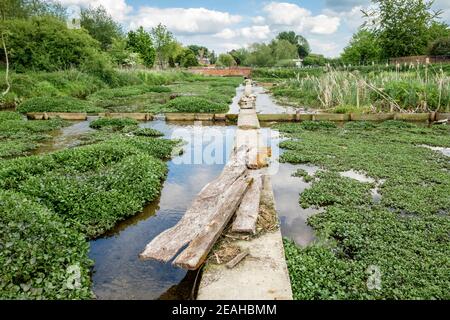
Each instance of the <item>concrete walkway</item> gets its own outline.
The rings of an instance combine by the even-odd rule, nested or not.
[[[275,231],[263,233],[249,240],[236,240],[232,244],[240,247],[241,251],[248,250],[249,254],[238,264],[234,268],[230,269],[223,264],[218,265],[210,264],[205,265],[199,287],[197,298],[199,300],[292,300],[292,291],[284,253],[284,248],[280,229],[278,227]],[[253,109],[247,105],[241,108],[238,121],[239,130],[245,130],[249,134],[254,133],[258,137],[259,125],[254,108],[254,98],[251,103],[253,104]],[[271,208],[272,214],[276,216],[273,193],[270,178],[265,177],[259,205]],[[251,82],[247,82],[242,101],[247,101],[245,98],[251,95]],[[257,141],[257,148],[262,147],[257,139],[251,139]]]

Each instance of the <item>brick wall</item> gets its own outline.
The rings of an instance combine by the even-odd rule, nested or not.
[[[249,77],[251,74],[252,69],[248,67],[241,67],[219,68],[197,67],[193,68],[189,68],[188,70],[193,73],[214,76],[244,76]]]

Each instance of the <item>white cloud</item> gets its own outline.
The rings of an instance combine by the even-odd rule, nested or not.
[[[90,7],[95,8],[101,6],[103,6],[110,15],[116,20],[122,22],[128,18],[128,14],[132,12],[133,8],[127,4],[125,0],[59,0],[60,3],[65,6],[77,6],[85,8]]]
[[[267,40],[271,32],[270,27],[266,25],[262,26],[257,26],[245,27],[233,30],[228,28],[225,29],[220,32],[215,34],[214,37],[218,38],[227,39],[238,38],[242,38],[250,40],[253,39],[253,41],[260,40]]]
[[[130,21],[129,25],[131,29],[141,26],[148,29],[155,26],[160,23],[166,25],[169,30],[179,34],[212,34],[224,29],[227,26],[238,23],[242,20],[242,17],[238,15],[232,15],[227,12],[224,12],[202,8],[167,8],[141,7]]]
[[[255,24],[260,25],[265,23],[266,19],[264,17],[260,16],[255,16],[257,17],[252,17],[252,22]]]
[[[267,20],[273,24],[281,26],[289,27],[298,32],[309,32],[313,34],[332,34],[336,32],[340,24],[340,18],[337,16],[329,16],[325,14],[322,14],[314,16],[310,11],[295,4],[279,2],[272,2],[263,7],[263,11],[267,13]]]

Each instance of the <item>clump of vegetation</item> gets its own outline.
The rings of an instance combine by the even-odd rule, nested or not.
[[[109,128],[113,130],[120,130],[127,126],[137,126],[138,122],[139,121],[129,118],[100,118],[93,121],[89,124],[90,127],[96,129],[100,129]]]
[[[372,129],[377,127],[377,123],[376,123],[369,121],[348,121],[350,122],[346,122],[344,126],[345,129],[360,130]]]
[[[10,158],[27,154],[38,147],[40,143],[52,138],[47,134],[52,131],[60,128],[67,124],[66,122],[59,119],[54,119],[46,121],[25,121],[19,113],[11,112],[0,112],[0,158]]]
[[[139,128],[137,129],[132,131],[133,134],[137,136],[156,137],[164,136],[165,135],[161,132],[155,129],[151,128]]]
[[[106,100],[110,99],[127,97],[145,94],[145,93],[154,92],[160,93],[167,92],[171,92],[171,88],[163,86],[145,85],[136,85],[134,86],[128,86],[116,88],[109,89],[105,89],[98,91],[90,96],[89,95],[89,99],[94,101],[99,100]]]
[[[343,177],[336,173],[332,172],[318,172],[316,175],[311,187],[305,190],[300,197],[300,203],[303,208],[307,208],[311,206],[321,207],[336,204],[365,204],[371,202],[370,193],[370,189],[374,186],[368,183],[361,183],[353,179],[347,177]]]
[[[104,109],[99,107],[94,106],[89,102],[70,97],[34,97],[36,98],[31,98],[25,101],[19,106],[17,110],[22,113],[31,112],[80,112],[95,113],[104,111]]]
[[[2,161],[0,168],[0,222],[4,227],[0,232],[0,260],[4,261],[0,276],[0,297],[10,299],[88,299],[93,297],[90,287],[90,268],[92,264],[88,257],[89,246],[86,239],[95,237],[110,229],[119,221],[140,211],[145,204],[155,199],[161,190],[162,182],[167,172],[167,166],[162,160],[169,158],[175,142],[168,140],[144,137],[128,137],[113,132],[95,144],[69,149],[39,156],[33,156]],[[70,288],[72,272],[71,267],[80,271],[80,284],[74,291]]]
[[[317,242],[304,248],[299,247],[289,240],[285,240],[285,249],[294,297],[298,299],[448,299],[449,280],[441,266],[448,257],[448,236],[450,199],[447,194],[450,189],[449,161],[443,154],[419,146],[423,144],[450,147],[450,128],[439,129],[411,126],[403,128],[403,122],[391,121],[372,127],[365,127],[364,131],[337,127],[331,136],[328,129],[306,130],[299,124],[280,124],[276,127],[290,138],[279,145],[286,150],[281,157],[281,161],[319,165],[327,171],[317,173],[311,187],[300,194],[300,203],[304,206],[325,206],[325,211],[309,218],[308,222],[315,230],[318,238]],[[370,190],[374,185],[343,177],[338,173],[349,170],[361,171],[379,181],[383,181],[379,189],[382,197],[379,203],[371,202]],[[373,285],[373,268],[379,269],[380,287],[372,288],[368,283]]]
[[[336,124],[334,122],[328,121],[302,121],[300,125],[303,129],[312,131],[320,129],[332,129],[336,128]]]
[[[309,175],[307,171],[303,169],[299,169],[291,175],[297,177],[301,177],[307,183],[308,183],[314,180],[314,177],[310,175]]]
[[[190,97],[187,96],[183,97],[178,97],[172,100],[166,104],[166,108],[170,109],[173,112],[198,113],[222,113],[228,111],[228,105],[224,104],[217,103],[212,101],[197,97]]]

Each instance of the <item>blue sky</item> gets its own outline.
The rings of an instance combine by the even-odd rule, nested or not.
[[[284,1],[250,0],[216,0],[212,1],[196,0],[59,0],[65,5],[82,7],[102,5],[118,21],[122,24],[125,30],[134,29],[141,25],[145,28],[149,29],[161,22],[169,28],[180,42],[186,45],[191,44],[205,45],[219,53],[249,45],[254,42],[268,42],[275,37],[278,32],[288,30],[293,30],[307,38],[314,52],[330,57],[338,56],[362,22],[361,9],[367,8],[370,4],[370,0],[288,0]],[[450,23],[450,0],[435,0],[435,8],[444,9],[443,20]]]

